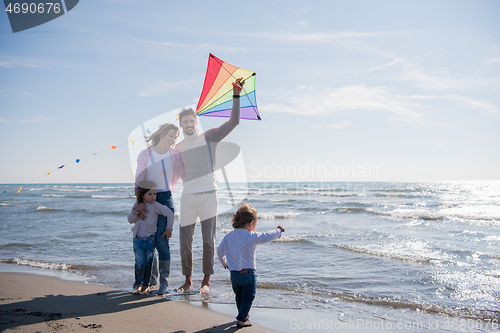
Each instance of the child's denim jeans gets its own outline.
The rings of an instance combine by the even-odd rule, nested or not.
[[[246,322],[251,306],[256,294],[257,283],[256,278],[257,277],[255,269],[248,269],[248,273],[241,273],[238,271],[231,271],[231,277],[232,287],[235,294],[236,303],[238,311],[238,315],[236,319],[243,322]]]
[[[149,286],[155,245],[155,235],[147,237],[135,237],[133,240],[133,247],[135,255],[135,281],[134,286],[137,287],[141,285],[146,287]]]

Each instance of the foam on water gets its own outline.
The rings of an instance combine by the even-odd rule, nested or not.
[[[428,263],[432,261],[441,261],[450,259],[450,256],[438,249],[434,249],[427,243],[415,240],[396,240],[387,243],[362,245],[357,246],[351,245],[331,244],[335,247],[348,250],[359,253],[389,258],[397,260],[408,261],[419,263]]]
[[[500,254],[500,182],[354,183],[282,183],[239,185],[231,187],[241,194],[248,193],[248,200],[259,212],[258,232],[270,231],[282,223],[287,231],[274,243],[261,245],[257,248],[258,294],[256,305],[290,309],[305,309],[325,314],[342,310],[354,318],[375,316],[396,322],[401,314],[411,319],[424,313],[454,318],[489,319],[500,313]],[[133,281],[134,258],[129,224],[126,218],[135,200],[132,184],[72,184],[58,185],[36,184],[25,187],[19,194],[11,192],[1,197],[2,227],[7,236],[0,240],[0,263],[10,266],[36,268],[57,272],[76,272],[89,277],[89,282],[129,289]],[[227,272],[217,262],[210,296],[189,296],[189,299],[212,303],[232,303],[234,299]],[[175,286],[183,283],[179,253],[178,226],[180,190],[175,190],[174,201],[177,209],[173,236],[170,240],[171,252],[171,284]],[[228,192],[223,188],[219,193],[220,214],[218,218],[216,247],[224,234],[232,230],[230,219],[236,209]],[[193,247],[194,279],[201,279],[201,228],[197,225]]]
[[[266,212],[260,213],[259,211],[258,215],[259,219],[289,219],[294,218],[300,215],[300,213],[291,211],[287,212]]]

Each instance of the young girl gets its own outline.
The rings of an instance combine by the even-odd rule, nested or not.
[[[264,233],[259,233],[255,232],[257,224],[257,210],[252,206],[245,203],[241,203],[237,212],[233,214],[232,220],[234,230],[230,232],[224,237],[217,250],[218,257],[224,267],[230,269],[232,286],[235,296],[238,313],[237,318],[237,327],[247,327],[252,325],[247,320],[252,303],[255,297],[257,284],[256,280],[255,263],[255,253],[257,245],[270,242],[280,237],[285,230],[283,226],[279,225],[276,230]]]
[[[161,204],[156,201],[156,190],[157,186],[155,181],[140,181],[136,192],[137,201],[134,205],[131,212],[128,216],[128,222],[135,225],[131,230],[133,233],[133,247],[135,255],[135,281],[134,286],[135,290],[132,294],[137,294],[147,293],[149,288],[155,243],[155,236],[157,232],[157,224],[159,215],[165,216],[167,221],[165,230],[162,236],[168,240],[172,235],[174,219],[174,213],[168,207]],[[147,209],[148,213],[147,217],[144,219],[139,218],[139,210]]]

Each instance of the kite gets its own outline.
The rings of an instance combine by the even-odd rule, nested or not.
[[[232,107],[233,91],[233,83],[237,78],[242,78],[246,81],[240,96],[240,119],[261,120],[257,107],[255,91],[255,83],[256,73],[251,71],[236,67],[225,62],[210,54],[204,83],[199,102],[196,109],[196,113],[201,116],[222,117],[230,117]]]

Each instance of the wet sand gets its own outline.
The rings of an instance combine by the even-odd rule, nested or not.
[[[238,331],[246,333],[259,332],[272,332],[253,325],[249,328],[238,328],[234,318],[208,309],[203,306],[193,305],[186,301],[169,301],[161,297],[150,295],[135,296],[126,291],[95,285],[86,284],[82,282],[68,281],[52,277],[18,273],[0,272],[0,331],[5,332],[107,332],[207,332],[233,332]]]

